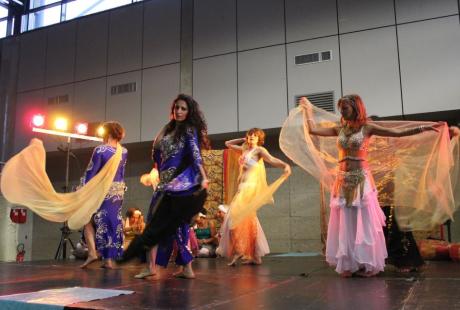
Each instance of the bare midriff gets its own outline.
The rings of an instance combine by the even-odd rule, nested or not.
[[[344,172],[367,168],[367,164],[366,157],[367,153],[365,149],[356,150],[352,150],[348,149],[347,150],[339,148],[339,170]]]

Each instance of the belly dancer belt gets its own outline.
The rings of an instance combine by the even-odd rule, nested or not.
[[[365,169],[356,169],[358,170],[346,171],[339,171],[337,177],[337,181],[335,189],[335,193],[345,198],[346,202],[346,207],[351,207],[353,202],[357,197],[358,189],[360,189],[361,196],[363,195],[365,176]]]
[[[123,199],[125,191],[126,191],[126,186],[124,182],[113,182],[105,198],[106,199],[110,199],[114,197],[116,197],[119,199]]]

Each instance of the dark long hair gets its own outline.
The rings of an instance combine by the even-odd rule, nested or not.
[[[210,148],[210,142],[208,138],[207,129],[207,125],[203,114],[200,109],[198,104],[191,96],[183,94],[179,94],[172,103],[170,113],[170,120],[166,127],[165,135],[175,130],[174,139],[177,141],[185,135],[185,131],[189,128],[193,128],[197,131],[198,139],[201,148],[206,150]],[[174,119],[174,111],[175,103],[180,100],[183,100],[187,105],[188,111],[187,118],[182,122],[176,122]]]

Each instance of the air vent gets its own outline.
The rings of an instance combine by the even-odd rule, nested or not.
[[[332,56],[332,52],[330,51],[324,51],[326,52],[322,52],[321,55],[321,60],[323,61],[327,61],[331,60]]]
[[[133,82],[124,84],[116,85],[115,85],[111,87],[111,95],[116,95],[133,92],[136,92],[136,82]]]
[[[296,65],[311,63],[319,62],[319,53],[312,53],[314,54],[309,54],[297,56],[295,57],[295,61]]]
[[[329,92],[317,93],[311,94],[299,95],[295,96],[296,104],[297,107],[300,98],[303,97],[307,97],[312,104],[322,109],[333,113],[335,112],[334,97],[334,92],[333,91]]]
[[[324,51],[322,52],[313,53],[295,56],[295,63],[296,65],[300,65],[316,63],[327,61],[330,61],[332,58],[332,51]]]
[[[64,104],[69,102],[69,95],[65,94],[67,95],[63,95],[51,97],[48,98],[48,105],[55,105]]]

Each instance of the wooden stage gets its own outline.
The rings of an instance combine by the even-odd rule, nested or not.
[[[116,270],[106,270],[98,267],[99,261],[86,270],[78,269],[79,261],[49,261],[18,263],[0,263],[0,295],[30,292],[46,289],[80,286],[85,287],[129,290],[133,290],[136,294],[119,296],[106,299],[69,305],[65,309],[284,309],[373,309],[460,309],[460,263],[444,261],[428,262],[423,273],[402,275],[392,271],[391,267],[384,273],[374,278],[360,278],[342,279],[324,263],[322,256],[312,257],[266,257],[262,266],[246,266],[228,267],[224,259],[196,259],[194,263],[197,279],[189,280],[172,278],[173,267],[163,270],[160,279],[151,280],[139,280],[132,278],[142,267],[133,263]]]

